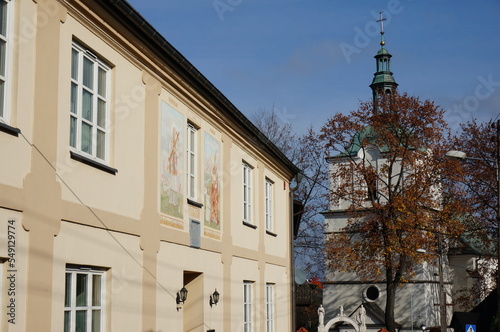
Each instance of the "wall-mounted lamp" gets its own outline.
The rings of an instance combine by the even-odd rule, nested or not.
[[[304,174],[300,172],[296,174],[294,179],[296,183],[295,187],[290,186],[290,190],[293,191],[297,190],[299,186],[301,181],[302,181],[304,175],[302,175]]]
[[[178,312],[181,308],[182,310],[182,306],[186,300],[187,299],[188,291],[184,286],[180,291],[177,292],[176,300],[177,306],[177,310]]]
[[[211,307],[215,304],[216,306],[219,301],[220,295],[217,291],[217,289],[215,289],[214,293],[210,295],[209,303]]]
[[[302,182],[303,177],[303,173],[301,172],[300,172],[296,174],[295,179],[298,184],[300,184],[301,180]]]

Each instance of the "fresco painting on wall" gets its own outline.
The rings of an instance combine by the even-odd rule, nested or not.
[[[160,212],[178,218],[183,218],[184,197],[183,192],[184,167],[183,163],[184,159],[184,139],[185,135],[184,130],[184,117],[167,103],[162,102],[161,109],[161,154],[160,203]]]
[[[219,172],[220,168],[220,143],[213,137],[207,133],[205,133],[204,140],[204,193],[205,200],[204,204],[205,210],[205,226],[218,230],[220,230],[220,176]]]

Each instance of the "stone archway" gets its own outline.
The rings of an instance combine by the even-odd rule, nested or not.
[[[320,323],[318,327],[318,332],[328,332],[331,327],[339,323],[346,323],[353,326],[356,332],[366,332],[366,322],[365,324],[366,316],[366,312],[362,304],[360,307],[360,310],[358,314],[360,323],[354,319],[349,317],[345,315],[342,306],[339,309],[340,311],[337,316],[331,319],[324,325],[323,318],[324,320],[325,312],[322,304],[318,310],[319,318]]]
[[[337,324],[338,323],[347,323],[353,326],[356,332],[362,332],[366,331],[366,327],[365,326],[361,326],[354,320],[346,316],[338,316],[328,321],[328,323],[322,327],[318,327],[318,332],[328,332],[330,328]]]

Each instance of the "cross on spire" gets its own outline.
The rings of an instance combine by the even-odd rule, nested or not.
[[[374,75],[374,77],[370,86],[372,90],[374,103],[376,103],[380,93],[386,94],[389,93],[393,93],[396,89],[398,85],[395,80],[390,69],[390,62],[391,54],[385,49],[384,32],[384,22],[388,19],[383,15],[383,11],[379,11],[380,19],[376,20],[377,23],[380,23],[381,29],[380,33],[381,37],[380,43],[381,47],[375,56],[377,69]]]
[[[381,36],[381,40],[380,45],[383,47],[385,45],[384,36],[384,21],[387,20],[387,19],[383,17],[383,11],[381,11],[379,12],[380,16],[380,19],[375,22],[380,22],[381,26],[381,33],[380,31]]]
[[[384,28],[383,21],[387,20],[387,19],[383,17],[383,11],[381,11],[379,12],[380,16],[380,19],[376,21],[379,22],[380,22],[381,26],[381,34],[385,33],[384,32]]]

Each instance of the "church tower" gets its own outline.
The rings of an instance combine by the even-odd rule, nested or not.
[[[376,71],[372,82],[370,86],[372,90],[374,103],[376,103],[378,96],[382,93],[393,93],[396,89],[398,85],[394,79],[393,74],[390,70],[390,60],[392,56],[384,47],[385,46],[384,35],[384,28],[383,21],[387,20],[383,17],[382,12],[380,12],[380,18],[378,21],[381,25],[381,41],[380,43],[381,47],[377,54],[373,57],[376,59]]]

